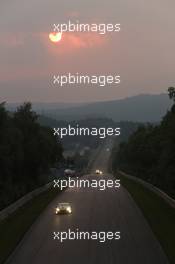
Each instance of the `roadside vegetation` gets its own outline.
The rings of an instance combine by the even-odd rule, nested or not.
[[[0,256],[0,264],[4,263],[7,258],[13,251],[28,230],[37,218],[51,201],[56,197],[60,191],[58,188],[54,189],[52,188],[39,195],[28,202],[14,213],[11,215],[6,219],[0,222],[0,247],[1,251]]]
[[[159,241],[163,249],[169,260],[169,264],[175,264],[175,252],[174,248],[175,242],[175,209],[170,207],[168,203],[161,197],[155,193],[149,190],[141,184],[132,180],[127,178],[119,173],[117,173],[117,178],[120,178],[122,184],[129,192],[141,210],[145,218],[148,222],[153,232]]]
[[[62,158],[62,147],[61,145],[54,136],[51,128],[43,126],[38,123],[38,115],[33,111],[30,103],[25,103],[22,105],[13,113],[7,111],[3,102],[0,105],[0,191],[0,210],[1,210],[27,193],[41,186],[48,182],[48,169],[51,167]]]
[[[149,182],[163,190],[171,196],[175,198],[175,88],[171,87],[168,90],[170,99],[172,99],[174,103],[170,110],[166,114],[163,118],[160,124],[155,125],[151,124],[146,124],[141,126],[131,135],[127,141],[123,142],[113,150],[113,171],[116,171],[118,169],[122,170],[130,174]]]
[[[170,98],[174,103],[170,110],[169,110],[163,118],[160,124],[147,124],[139,126],[137,130],[125,141],[119,144],[117,143],[113,150],[112,157],[112,170],[121,180],[122,185],[128,190],[144,215],[166,254],[171,264],[175,264],[175,253],[174,249],[175,241],[175,209],[171,207],[166,201],[157,194],[146,188],[140,183],[127,178],[118,172],[120,170],[149,182],[163,190],[174,198],[175,196],[175,88],[171,87],[168,90]]]

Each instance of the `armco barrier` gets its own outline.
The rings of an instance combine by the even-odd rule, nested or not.
[[[175,208],[175,200],[169,196],[164,192],[158,188],[153,185],[149,183],[144,181],[144,180],[138,178],[127,174],[122,171],[118,170],[119,174],[120,174],[129,179],[139,183],[143,185],[145,187],[154,192],[164,199],[171,207]]]
[[[51,187],[53,183],[51,183],[53,182],[49,183],[37,189],[36,189],[22,197],[22,198],[19,199],[15,202],[4,209],[0,211],[0,221],[5,219],[19,208],[25,204],[27,202],[36,196],[43,192]]]

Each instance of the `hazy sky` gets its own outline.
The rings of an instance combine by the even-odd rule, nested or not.
[[[79,102],[117,99],[143,93],[162,93],[170,86],[175,85],[175,18],[174,14],[175,6],[175,0],[156,0],[152,1],[138,0],[90,0],[86,1],[78,0],[32,0],[28,1],[22,0],[1,0],[0,7],[0,101],[15,102],[25,101],[56,102]],[[110,75],[121,74],[121,85],[103,87],[71,86],[60,88],[52,85],[52,78],[54,74],[65,74],[69,72],[83,74]],[[48,35],[52,31],[54,23],[76,22],[77,18],[80,23],[121,23],[121,32],[102,35],[95,33],[64,33],[61,41],[56,44],[49,41]]]

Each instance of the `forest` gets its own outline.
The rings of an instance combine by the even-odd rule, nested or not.
[[[165,115],[162,120],[159,124],[144,124],[138,127],[138,129],[131,135],[127,141],[122,142],[113,149],[113,170],[115,171],[119,169],[125,172],[149,182],[163,190],[173,197],[175,197],[175,88],[171,86],[168,90],[169,99],[173,101],[173,105],[169,111]]]
[[[0,103],[0,210],[30,191],[48,182],[48,174],[49,168],[62,159],[62,152],[63,152],[61,143],[54,136],[51,128],[39,124],[37,114],[32,109],[31,103],[27,102],[17,108],[17,109],[14,113],[6,111],[5,103]]]

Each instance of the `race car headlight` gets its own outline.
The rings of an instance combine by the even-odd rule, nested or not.
[[[56,208],[56,212],[59,212],[61,210],[58,208]]]
[[[71,212],[71,208],[69,207],[68,206],[67,210],[70,214]]]

